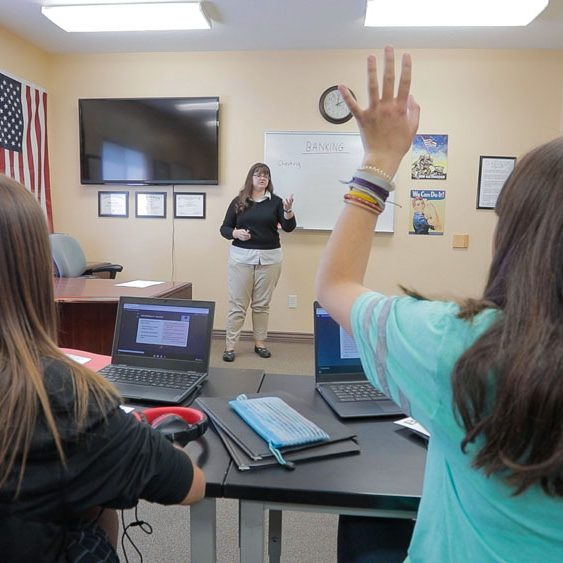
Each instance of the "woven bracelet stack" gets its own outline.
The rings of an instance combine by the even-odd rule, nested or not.
[[[352,179],[347,183],[350,187],[350,191],[344,195],[344,199],[345,203],[355,205],[363,208],[377,215],[381,214],[385,208],[385,204],[390,192],[395,189],[392,177],[382,170],[374,166],[366,166],[359,167]]]

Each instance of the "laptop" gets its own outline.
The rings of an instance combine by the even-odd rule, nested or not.
[[[315,372],[315,388],[340,418],[377,417],[403,415],[401,409],[387,396],[374,388],[365,375],[362,366],[357,348],[351,335],[338,325],[319,303],[315,302],[313,306],[314,312]]]
[[[124,398],[133,400],[175,404],[181,404],[202,385],[208,374],[215,302],[161,298],[121,297],[118,304],[111,363],[99,372],[116,386]]]

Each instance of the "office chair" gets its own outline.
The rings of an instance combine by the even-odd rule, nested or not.
[[[111,279],[115,279],[117,273],[122,271],[123,266],[118,264],[114,264],[107,262],[91,263],[87,263],[85,256],[78,241],[68,234],[57,233],[49,234],[52,255],[54,264],[54,273],[56,277],[101,277],[94,275],[100,273],[107,273]]]

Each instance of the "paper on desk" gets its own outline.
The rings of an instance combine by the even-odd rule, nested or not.
[[[120,407],[124,412],[129,413],[133,411],[134,409],[134,407],[127,406],[123,405],[120,405]]]
[[[68,357],[74,361],[80,364],[84,364],[88,363],[91,359],[91,358],[86,357],[73,354],[69,353],[66,353],[67,358]]]
[[[140,280],[136,280],[134,281],[126,282],[118,284],[114,284],[117,286],[126,287],[131,287],[144,288],[164,283],[165,282],[159,281],[150,281]]]
[[[393,422],[394,423],[407,428],[415,432],[420,434],[428,439],[430,437],[430,433],[419,423],[414,419],[410,417],[407,417]]]

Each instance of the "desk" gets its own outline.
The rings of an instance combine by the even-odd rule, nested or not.
[[[118,300],[122,296],[153,297],[164,297],[192,299],[192,284],[187,282],[166,282],[145,288],[120,287],[115,284],[124,283],[120,280],[93,278],[53,278],[55,298],[58,305],[59,319],[58,345],[62,347],[77,349],[107,355],[111,354]]]
[[[299,464],[293,472],[277,467],[241,472],[231,465],[224,481],[223,496],[240,500],[240,561],[246,563],[261,563],[263,558],[266,516],[269,516],[269,549],[270,561],[279,561],[281,554],[281,514],[283,510],[296,510],[405,518],[414,518],[420,501],[426,452],[423,442],[405,429],[401,429],[389,419],[364,419],[344,422],[357,432],[362,454]],[[328,411],[329,407],[314,389],[312,377],[266,374],[259,392],[287,391],[319,410]]]

